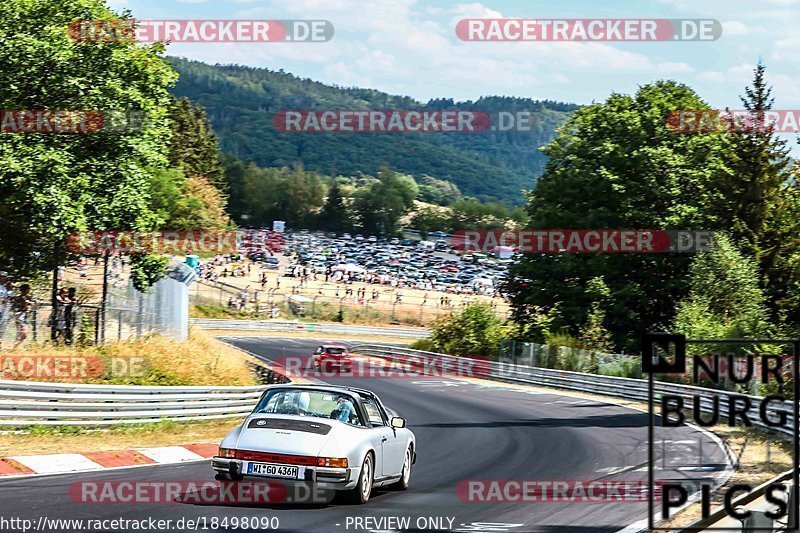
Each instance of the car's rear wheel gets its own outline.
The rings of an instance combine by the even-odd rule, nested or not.
[[[400,479],[395,483],[391,485],[391,488],[395,490],[407,490],[410,485],[410,480],[412,461],[412,451],[410,446],[406,451]]]
[[[372,490],[374,478],[374,465],[371,453],[368,453],[363,462],[358,482],[354,488],[343,493],[344,499],[350,503],[357,504],[363,504],[367,503],[370,497]]]

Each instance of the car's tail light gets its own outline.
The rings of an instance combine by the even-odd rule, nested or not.
[[[333,467],[348,468],[348,462],[347,458],[330,458],[318,457],[318,466],[329,467]]]
[[[218,456],[221,457],[230,458],[234,458],[236,454],[236,450],[234,449],[228,449],[220,447],[219,449]]]

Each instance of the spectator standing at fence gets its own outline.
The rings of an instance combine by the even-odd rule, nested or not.
[[[62,287],[57,292],[54,302],[54,306],[51,312],[48,324],[51,329],[51,341],[56,344],[60,338],[65,337],[66,324],[65,313],[65,306],[67,302],[67,293],[66,289]]]
[[[66,303],[64,307],[65,330],[64,332],[66,345],[72,345],[73,341],[73,337],[76,320],[76,309],[78,305],[78,300],[75,287],[70,287],[67,292]]]
[[[32,292],[29,284],[22,284],[19,289],[19,294],[12,299],[12,309],[16,321],[17,333],[16,343],[14,349],[20,346],[24,342],[27,337],[30,325],[31,315],[35,303],[32,297]]]

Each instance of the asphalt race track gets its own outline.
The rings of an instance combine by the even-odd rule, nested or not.
[[[411,487],[407,492],[377,491],[364,507],[340,504],[305,506],[234,507],[193,505],[182,503],[142,504],[75,504],[68,495],[69,486],[77,481],[200,481],[214,478],[208,462],[4,480],[0,482],[0,506],[7,514],[35,520],[42,515],[52,518],[135,518],[278,517],[283,532],[392,531],[372,521],[367,529],[353,527],[353,518],[410,517],[410,530],[416,529],[418,518],[440,518],[448,531],[568,532],[618,531],[647,517],[647,501],[603,503],[567,502],[525,503],[461,501],[455,487],[464,480],[647,480],[647,414],[607,403],[501,385],[454,378],[364,378],[351,376],[326,380],[332,383],[368,388],[378,393],[386,405],[405,417],[417,438],[418,459],[412,470]],[[664,456],[657,452],[657,478],[682,478],[705,479],[724,475],[729,466],[726,455],[709,435],[688,427],[670,429]],[[309,355],[319,341],[236,337],[225,340],[265,359],[289,355]],[[217,528],[228,531],[257,531],[253,529]]]

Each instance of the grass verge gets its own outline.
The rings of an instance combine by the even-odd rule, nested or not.
[[[193,329],[186,342],[180,342],[158,335],[153,335],[132,341],[113,342],[102,346],[70,347],[46,344],[28,345],[15,351],[5,352],[0,360],[0,379],[35,381],[75,382],[99,384],[166,386],[189,385],[205,385],[244,386],[258,384],[245,363],[250,357],[238,350],[214,339],[204,331]]]

